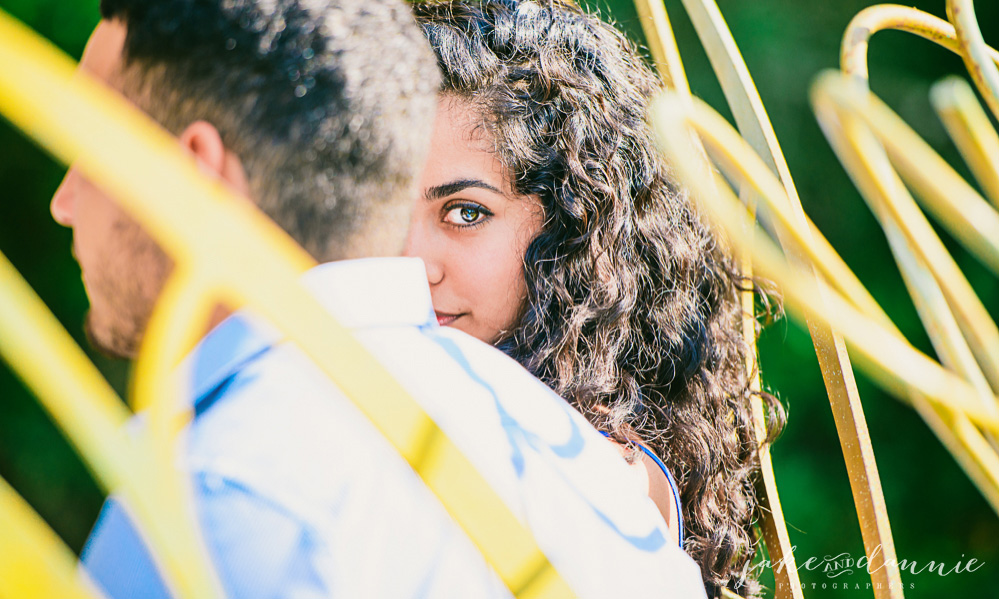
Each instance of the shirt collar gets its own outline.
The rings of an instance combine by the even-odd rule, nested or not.
[[[425,326],[436,322],[423,261],[417,258],[366,258],[362,259],[332,262],[320,265],[307,272],[302,279],[303,285],[314,294],[322,305],[347,328],[356,329],[386,326]]]
[[[314,295],[321,305],[346,328],[357,330],[376,327],[400,326],[437,327],[423,263],[419,258],[366,258],[326,263],[310,269],[301,279],[304,288]],[[190,387],[195,407],[247,363],[259,356],[282,338],[279,332],[246,310],[241,310],[221,323],[202,340],[189,356],[186,369],[190,376]]]

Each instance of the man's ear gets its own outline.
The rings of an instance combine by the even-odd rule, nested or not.
[[[200,169],[212,179],[219,179],[232,189],[241,195],[249,196],[249,184],[240,159],[226,148],[217,129],[211,124],[205,121],[196,121],[188,126],[179,136],[179,143],[193,155]]]

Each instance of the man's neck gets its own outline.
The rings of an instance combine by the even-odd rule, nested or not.
[[[222,304],[216,304],[212,311],[202,335],[201,336],[202,338],[209,333],[228,317],[233,314],[234,310]]]

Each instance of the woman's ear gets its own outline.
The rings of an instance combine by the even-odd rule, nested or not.
[[[200,170],[212,179],[220,180],[237,193],[247,197],[249,193],[248,181],[240,159],[226,148],[217,129],[211,124],[205,121],[196,121],[188,126],[179,137],[180,144],[194,156]]]

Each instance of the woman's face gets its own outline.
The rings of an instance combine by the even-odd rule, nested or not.
[[[464,101],[444,96],[440,100],[428,161],[421,180],[421,194],[414,208],[404,255],[422,258],[425,263],[434,306],[440,324],[454,327],[487,342],[494,342],[502,332],[513,326],[527,295],[523,272],[523,256],[529,243],[541,229],[543,219],[541,205],[534,196],[515,196],[510,181],[497,157],[491,152],[492,144],[482,129],[474,109]]]

